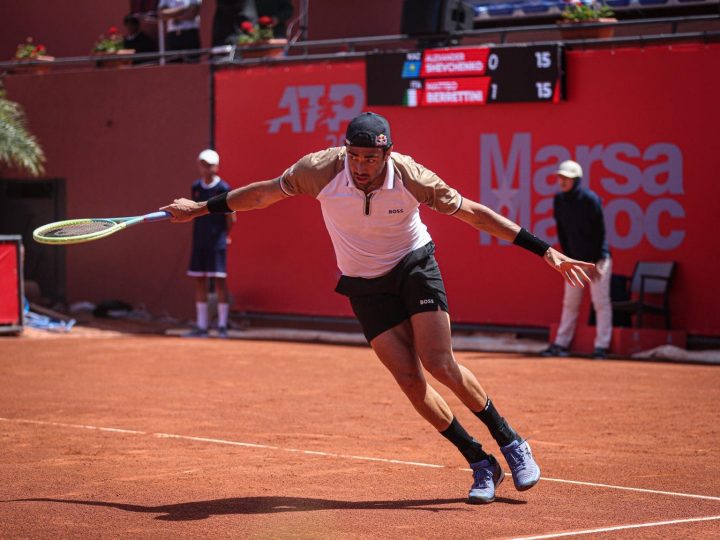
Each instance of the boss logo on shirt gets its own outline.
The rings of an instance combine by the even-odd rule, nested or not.
[[[420,305],[424,305],[433,304],[435,303],[434,299],[422,299],[419,301]]]
[[[390,214],[399,214],[404,213],[404,209],[389,209],[388,212]]]

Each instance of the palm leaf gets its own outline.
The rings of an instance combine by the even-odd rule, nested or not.
[[[5,90],[0,85],[0,161],[26,172],[33,176],[40,176],[44,171],[43,163],[45,160],[45,155],[37,140],[27,129],[25,115],[20,105],[6,98]]]

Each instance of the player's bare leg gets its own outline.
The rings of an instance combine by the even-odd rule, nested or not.
[[[443,398],[427,383],[419,360],[413,349],[410,322],[405,322],[383,333],[372,340],[370,344],[380,360],[391,373],[418,413],[441,432],[449,426],[453,418],[450,408]]]
[[[413,315],[411,319],[414,350],[417,352],[425,369],[437,380],[455,393],[462,402],[474,412],[482,411],[487,402],[487,395],[474,374],[467,368],[458,364],[453,354],[451,340],[450,322],[448,314],[441,310],[429,312],[424,312]]]
[[[495,499],[495,489],[502,481],[504,475],[501,468],[494,457],[485,453],[480,444],[467,433],[454,416],[447,403],[427,381],[418,357],[414,350],[412,330],[409,320],[385,332],[371,341],[371,345],[377,355],[393,376],[416,410],[447,439],[454,444],[467,460],[473,470],[473,482],[469,494],[469,503],[489,503]]]
[[[449,316],[445,311],[438,311],[418,313],[411,317],[413,332],[414,347],[424,367],[440,382],[452,390],[465,405],[472,410],[487,427],[506,458],[511,469],[516,488],[521,491],[529,489],[536,484],[540,477],[540,470],[533,457],[529,444],[516,433],[499,413],[471,371],[457,363],[452,352],[451,336]]]

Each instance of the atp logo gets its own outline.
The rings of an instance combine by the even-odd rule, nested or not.
[[[356,116],[361,112],[365,97],[363,88],[358,84],[337,84],[302,85],[286,87],[277,107],[285,113],[267,121],[268,129],[268,134],[276,134],[287,128],[293,133],[315,133],[320,129],[325,129],[328,134],[328,139],[331,144],[343,144],[345,138],[340,132],[341,126]]]

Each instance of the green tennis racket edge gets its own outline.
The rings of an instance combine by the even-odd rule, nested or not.
[[[65,220],[44,225],[34,230],[33,239],[38,243],[54,245],[77,244],[101,239],[139,223],[165,220],[171,217],[170,212],[160,211],[141,216],[114,218],[97,218]]]

